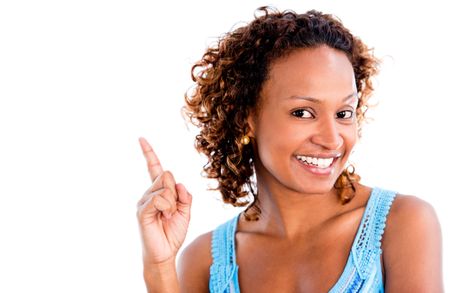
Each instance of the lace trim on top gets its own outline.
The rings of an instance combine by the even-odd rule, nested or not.
[[[333,287],[329,292],[383,292],[384,288],[377,288],[377,284],[383,284],[380,263],[380,256],[382,252],[381,245],[382,238],[386,224],[386,219],[393,201],[396,195],[394,192],[377,188],[374,188],[367,204],[356,236],[351,249],[348,261],[341,276]]]
[[[378,196],[373,197],[374,203],[368,206],[367,214],[364,218],[361,228],[361,232],[356,237],[357,240],[355,249],[356,253],[359,257],[356,259],[357,263],[357,267],[361,269],[360,272],[363,278],[367,278],[373,263],[374,259],[370,254],[379,256],[382,251],[381,246],[381,242],[385,227],[386,220],[395,195],[382,190],[378,190]]]
[[[210,292],[239,292],[237,291],[230,291],[229,285],[233,283],[232,279],[235,274],[237,275],[237,268],[235,252],[235,234],[239,215],[229,221],[221,225],[213,231],[212,238],[211,252],[213,263],[210,268],[210,277],[209,286]]]

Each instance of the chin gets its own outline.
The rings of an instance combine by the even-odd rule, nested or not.
[[[332,184],[320,184],[312,185],[304,186],[306,185],[299,186],[296,189],[297,192],[305,194],[325,194],[330,192],[334,187],[334,183]]]

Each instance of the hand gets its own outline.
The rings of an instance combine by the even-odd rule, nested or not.
[[[144,138],[140,138],[139,141],[148,166],[148,171],[153,184],[145,193],[137,206],[137,213],[143,244],[144,265],[152,266],[165,264],[170,261],[174,261],[177,253],[185,239],[190,218],[190,212],[192,197],[182,184],[177,184],[172,174],[168,171],[164,171],[155,153],[150,145]]]

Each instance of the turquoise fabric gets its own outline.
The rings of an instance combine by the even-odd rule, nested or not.
[[[342,274],[335,285],[331,288],[330,293],[345,292],[384,292],[380,258],[381,252],[381,241],[385,226],[385,222],[396,193],[378,188],[373,188],[362,218],[347,261]],[[211,248],[213,263],[210,268],[210,279],[209,284],[210,292],[215,293],[240,293],[238,279],[238,266],[236,262],[235,245],[235,235],[237,223],[239,215],[229,221],[221,225],[213,231]]]

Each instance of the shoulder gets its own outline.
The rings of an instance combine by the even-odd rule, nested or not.
[[[392,204],[390,212],[387,219],[385,231],[382,242],[383,256],[383,262],[385,267],[386,277],[385,283],[387,291],[442,292],[442,240],[441,231],[438,219],[434,209],[429,203],[415,196],[397,195]]]
[[[430,230],[426,235],[431,236],[433,235],[427,235],[432,232],[440,232],[440,228],[437,216],[433,207],[427,202],[415,196],[398,194],[395,198],[392,204],[387,220],[388,229],[386,227],[385,237],[387,237],[391,234],[397,235],[398,232],[403,234],[407,233],[417,234],[417,231],[426,232],[422,230]],[[391,233],[395,231],[395,234]]]
[[[212,263],[211,250],[211,242],[212,232],[208,232],[198,237],[184,249],[178,261],[178,265],[177,267],[181,290],[183,292],[209,292],[209,269]]]

